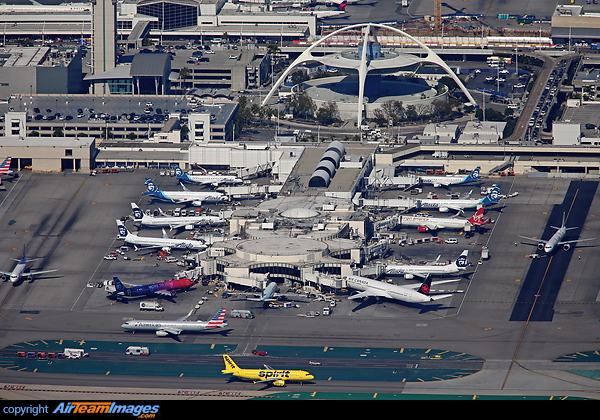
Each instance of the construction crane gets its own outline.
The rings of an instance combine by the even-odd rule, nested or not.
[[[441,30],[442,28],[442,16],[441,9],[442,7],[441,0],[434,0],[434,26],[436,30]]]

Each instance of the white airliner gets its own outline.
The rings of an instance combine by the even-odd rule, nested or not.
[[[211,226],[217,226],[225,224],[226,220],[217,216],[182,216],[178,217],[174,216],[162,216],[158,217],[150,216],[143,212],[136,203],[131,203],[134,222],[151,227],[156,227],[169,226],[170,230],[176,229],[191,225],[196,226],[210,225]]]
[[[206,192],[194,192],[190,190],[182,184],[181,184],[183,191],[163,191],[148,177],[145,182],[147,186],[147,191],[143,194],[174,203],[181,203],[192,204],[195,206],[200,206],[205,202],[221,202],[228,201],[228,197],[225,195],[214,191]]]
[[[466,209],[490,206],[499,202],[500,198],[499,192],[501,187],[497,186],[491,190],[487,196],[480,199],[417,199],[417,207],[423,209],[438,209],[439,212],[446,212],[450,210],[462,211],[462,210]]]
[[[431,184],[435,187],[455,185],[473,182],[480,180],[480,172],[481,168],[477,166],[469,175],[457,176],[456,175],[450,176],[419,176],[421,183],[426,184]]]
[[[208,321],[187,321],[194,311],[194,308],[186,315],[174,321],[146,320],[133,320],[127,321],[121,325],[122,328],[133,331],[155,331],[157,336],[162,337],[172,335],[177,336],[185,331],[204,331],[227,327],[227,323],[224,319],[227,308],[222,308]]]
[[[465,270],[469,266],[468,259],[468,250],[464,250],[456,260],[450,264],[436,264],[440,257],[433,262],[423,265],[386,265],[384,273],[388,275],[403,275],[405,279],[411,279],[417,276],[425,279],[431,275],[438,275],[440,276],[456,274]]]
[[[236,184],[243,183],[243,180],[235,176],[231,175],[219,175],[209,174],[195,175],[191,175],[183,171],[178,165],[174,165],[175,173],[177,179],[181,181],[202,184],[209,184],[216,187],[222,184]]]
[[[277,301],[279,297],[286,297],[291,295],[289,294],[278,293],[278,285],[274,281],[270,281],[262,293],[256,293],[234,292],[229,292],[229,294],[244,295],[248,295],[250,294],[256,296],[252,298],[248,297],[247,300],[254,301],[264,302]]]
[[[141,248],[160,248],[168,250],[174,249],[193,250],[203,250],[208,247],[202,241],[170,238],[169,238],[163,228],[163,238],[147,237],[141,237],[128,231],[125,225],[120,220],[116,220],[118,231],[118,239],[123,240],[126,242]]]
[[[10,272],[0,271],[5,282],[8,277],[13,284],[19,281],[21,277],[27,277],[29,281],[32,281],[33,276],[59,271],[56,269],[52,270],[36,271],[31,271],[25,272],[27,263],[37,260],[35,259],[27,260],[24,255],[21,259],[12,259],[18,262],[14,269]]]
[[[432,283],[431,278],[426,279],[423,283],[401,286],[387,283],[359,276],[346,276],[347,287],[362,291],[347,298],[352,300],[367,297],[386,298],[398,300],[410,303],[424,303],[452,296],[452,294],[430,295],[430,289],[432,284],[438,284],[459,281],[457,280],[445,280]]]
[[[573,227],[567,228],[565,223],[565,213],[563,213],[562,221],[562,225],[559,227],[551,226],[552,228],[557,229],[557,233],[556,231],[549,240],[544,240],[536,238],[528,237],[519,235],[519,237],[539,242],[538,247],[539,251],[543,251],[547,254],[551,253],[557,246],[562,245],[564,250],[567,251],[570,249],[571,244],[579,242],[586,241],[594,240],[596,238],[580,239],[565,241],[562,240],[566,234],[567,230],[576,229],[578,227]]]
[[[403,215],[399,217],[399,223],[403,226],[408,226],[417,227],[418,231],[421,232],[436,231],[442,229],[459,229],[466,230],[467,227],[478,227],[492,222],[491,218],[484,218],[483,216],[485,209],[482,207],[469,219],[451,217],[447,218],[437,218],[426,216],[413,216]]]

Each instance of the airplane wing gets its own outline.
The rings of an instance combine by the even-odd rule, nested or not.
[[[159,291],[155,291],[154,294],[158,295],[169,296],[167,297],[172,297],[176,296],[176,292],[174,291],[161,290]]]
[[[546,243],[549,241],[541,239],[529,237],[518,235],[520,237],[524,239],[527,239],[535,241],[542,243]]]
[[[387,293],[382,292],[384,291],[370,289],[365,291],[364,291],[348,297],[348,299],[353,300],[366,297],[380,297],[393,298]]]
[[[452,279],[437,281],[432,282],[431,284],[432,286],[441,284],[453,282],[458,282],[462,280],[460,279],[456,278],[458,279]],[[417,289],[422,286],[422,283],[417,283],[413,284],[404,286],[405,287],[415,289]]]
[[[557,244],[559,245],[573,243],[581,242],[582,241],[586,241],[593,240],[596,238],[588,238],[584,239],[578,239],[576,240],[562,241]]]
[[[438,255],[438,256],[435,260],[428,263],[426,265],[430,266],[433,265],[438,262],[441,257],[441,255]]]
[[[175,335],[179,335],[182,331],[181,329],[169,328],[165,328],[158,330],[169,334]]]
[[[22,274],[25,276],[30,276],[44,274],[58,271],[58,269],[53,269],[55,270],[36,271],[30,271]]]
[[[194,310],[194,308],[192,308],[192,310],[186,315],[176,320],[178,322],[184,321],[191,316]]]
[[[0,275],[1,274],[5,276],[8,276],[12,274],[11,272],[0,271]]]
[[[170,230],[177,229],[184,227],[191,223],[170,223],[169,226]]]

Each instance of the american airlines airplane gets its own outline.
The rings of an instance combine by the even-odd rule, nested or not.
[[[5,175],[12,174],[13,171],[10,168],[12,157],[8,156],[0,165],[0,175]]]
[[[227,323],[224,319],[227,308],[222,308],[208,321],[187,321],[194,311],[194,308],[186,315],[174,321],[146,320],[133,320],[127,321],[120,326],[135,333],[137,331],[154,331],[158,337],[163,337],[171,335],[177,336],[185,331],[207,331],[227,327]]]
[[[59,271],[57,269],[40,271],[31,271],[25,272],[27,264],[37,259],[26,260],[25,254],[21,259],[12,259],[18,262],[14,269],[10,272],[0,271],[0,272],[5,282],[7,278],[13,283],[17,282],[23,277],[27,277],[29,281],[33,281],[33,276]]]
[[[418,231],[421,232],[436,231],[442,229],[457,229],[466,230],[467,227],[478,227],[492,222],[491,218],[484,218],[483,215],[486,210],[482,207],[469,219],[451,217],[447,218],[437,218],[426,216],[415,216],[403,215],[398,218],[401,225],[406,226],[417,227]]]
[[[446,212],[450,210],[462,211],[462,210],[466,209],[490,206],[499,202],[500,198],[499,191],[500,193],[500,186],[496,186],[491,190],[487,196],[480,199],[421,199],[417,200],[417,207],[423,209],[438,209],[439,212]]]
[[[445,280],[432,283],[431,278],[427,278],[423,283],[401,286],[387,283],[359,276],[346,276],[347,287],[359,290],[361,292],[347,298],[351,300],[367,297],[386,298],[398,300],[409,303],[424,303],[452,296],[452,294],[430,295],[430,289],[432,284],[436,285],[439,284],[459,281],[457,280]]]
[[[169,226],[170,230],[176,229],[191,225],[198,226],[208,225],[213,226],[217,226],[225,224],[226,220],[217,216],[182,216],[178,217],[174,216],[166,216],[156,217],[145,214],[135,203],[131,203],[134,222],[151,227],[158,227]]]
[[[565,213],[563,213],[562,222],[561,226],[559,227],[552,226],[552,228],[557,230],[552,236],[549,240],[545,240],[541,239],[523,236],[519,235],[519,237],[526,239],[532,240],[538,242],[538,249],[545,252],[546,254],[550,254],[557,246],[562,245],[564,250],[568,251],[573,243],[594,240],[595,238],[584,239],[580,239],[565,241],[562,240],[566,234],[567,230],[575,229],[578,227],[574,227],[566,228]]]
[[[236,184],[243,183],[243,180],[235,176],[229,175],[216,175],[210,174],[194,175],[190,175],[182,170],[178,165],[174,165],[176,178],[181,181],[202,184],[209,184],[215,187],[222,184]]]
[[[175,249],[186,250],[190,249],[195,250],[203,250],[208,247],[202,241],[171,238],[169,238],[163,228],[163,238],[147,237],[141,237],[136,234],[130,233],[124,224],[120,220],[116,220],[118,231],[118,239],[123,240],[126,242],[141,248],[150,248]]]
[[[170,201],[174,203],[180,203],[191,204],[195,206],[200,206],[205,202],[221,202],[228,201],[228,197],[225,195],[214,191],[206,192],[193,192],[180,183],[183,189],[182,191],[163,191],[157,186],[154,183],[150,178],[147,178],[145,182],[147,186],[147,190],[143,195],[151,196],[161,200]]]
[[[435,187],[454,185],[462,184],[466,183],[475,182],[480,180],[480,172],[481,168],[477,167],[469,175],[463,176],[423,176],[419,176],[419,178],[423,184],[431,184]]]

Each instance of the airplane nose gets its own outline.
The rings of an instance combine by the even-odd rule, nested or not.
[[[306,378],[309,380],[310,380],[314,379],[314,375],[309,375],[311,374],[307,375],[306,374]]]

